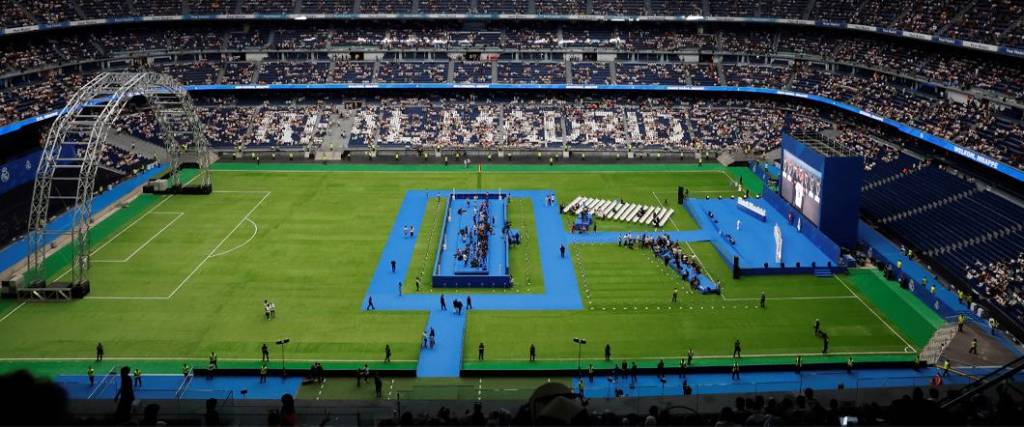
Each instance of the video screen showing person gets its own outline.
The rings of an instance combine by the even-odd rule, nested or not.
[[[783,150],[782,180],[781,181],[780,192],[783,198],[795,207],[813,223],[817,225],[820,219],[821,193],[822,186],[821,182],[822,174],[786,150]]]

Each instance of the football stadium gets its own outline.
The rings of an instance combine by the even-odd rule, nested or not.
[[[1024,423],[1024,17],[1024,3],[1011,0],[40,0],[5,2],[0,22],[0,386],[5,390],[0,425],[1019,425]]]

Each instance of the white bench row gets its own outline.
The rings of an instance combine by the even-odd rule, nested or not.
[[[674,213],[673,209],[628,203],[616,201],[590,198],[580,196],[576,198],[563,209],[563,213],[578,214],[585,210],[591,213],[594,217],[606,219],[650,225],[662,228],[669,220]]]

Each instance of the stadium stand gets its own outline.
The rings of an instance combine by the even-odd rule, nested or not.
[[[1024,66],[1017,58],[867,33],[776,25],[595,23],[591,22],[321,22],[232,22],[224,23],[125,24],[30,32],[0,37],[0,124],[8,124],[55,110],[65,104],[67,96],[97,72],[111,70],[152,70],[167,73],[187,84],[364,83],[470,83],[730,85],[783,89],[828,97],[901,122],[1020,168],[1024,165]],[[1020,237],[1019,220],[1019,207],[978,185],[857,134],[831,113],[796,102],[747,98],[681,100],[560,96],[384,97],[359,94],[365,107],[344,113],[339,99],[204,99],[200,109],[215,147],[230,150],[315,149],[323,144],[327,128],[349,113],[352,147],[483,147],[684,150],[696,151],[731,148],[760,153],[772,147],[782,128],[829,130],[868,157],[863,213],[902,240],[916,242],[918,252],[953,267],[954,273],[1003,303],[1020,305],[1019,292],[991,289],[1020,289],[1019,280],[1005,279],[1021,250],[1007,243]],[[28,3],[9,2],[0,24],[7,27],[119,16],[231,13],[448,13],[493,12],[557,14],[691,15],[792,18],[868,24],[1008,46],[1024,46],[1024,10],[1013,0],[951,1],[895,0],[670,1],[609,0],[571,1],[366,0],[240,1],[204,0],[138,2],[45,0]],[[998,212],[988,220],[942,235],[922,224],[964,221],[964,212]],[[153,141],[157,131],[137,117],[125,120],[123,132]],[[110,152],[109,168],[134,171],[145,160]],[[445,53],[493,52],[498,60],[477,62]],[[1001,286],[979,277],[998,276]],[[381,56],[359,56],[375,48]]]

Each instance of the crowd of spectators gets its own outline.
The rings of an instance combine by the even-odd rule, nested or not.
[[[938,388],[916,388],[889,403],[859,403],[830,398],[823,398],[810,387],[801,392],[778,397],[758,395],[751,397],[736,397],[732,405],[726,404],[716,413],[695,412],[684,406],[649,406],[646,411],[616,411],[592,408],[588,400],[572,393],[552,394],[540,397],[511,411],[501,408],[485,413],[479,404],[459,415],[442,406],[434,413],[403,412],[395,421],[384,421],[380,425],[567,425],[640,426],[673,425],[714,426],[775,425],[847,425],[852,421],[860,425],[1000,425],[1015,424],[1023,414],[1019,396],[1011,386],[999,385],[990,396],[978,395],[953,408],[940,409],[939,404],[942,394]],[[956,395],[958,391],[950,390],[946,395]]]
[[[205,136],[212,147],[220,149],[230,148],[249,149],[277,149],[300,148],[314,150],[324,143],[332,116],[340,110],[339,106],[315,102],[307,102],[303,99],[290,99],[281,103],[264,102],[256,105],[241,104],[231,97],[203,98],[204,103],[197,106],[197,112],[204,125]],[[158,122],[151,109],[142,109],[121,115],[115,124],[116,131],[160,145],[164,145]]]
[[[1024,252],[996,263],[984,263],[977,261],[970,265],[966,266],[966,279],[975,287],[978,292],[996,303],[1017,313],[1024,313]]]
[[[674,98],[542,96],[520,97],[475,97],[450,96],[429,98],[407,97],[363,100],[362,107],[356,112],[351,134],[350,146],[429,148],[501,147],[506,148],[557,148],[615,150],[675,150],[699,152],[732,148],[754,153],[761,153],[776,147],[786,125],[793,131],[819,131],[833,127],[833,120],[844,122],[807,107],[787,105],[780,101],[745,99],[711,100],[682,100]],[[849,127],[852,136],[858,128]]]
[[[528,0],[501,1],[480,0],[476,10],[481,13],[597,14],[602,15],[691,15],[811,19],[872,25],[1017,47],[1024,45],[1023,6],[1016,0],[955,1],[921,0],[782,0],[769,2],[750,0],[712,0],[707,2],[708,11],[702,2],[693,0],[679,1],[654,0],[648,3],[642,0],[536,0],[532,11]],[[230,13],[349,13],[355,11],[353,0],[256,1],[252,0],[190,0],[183,2],[164,0],[149,2],[122,2],[115,0],[41,0],[27,3],[10,3],[0,21],[0,26],[9,27],[87,19],[125,16]],[[361,13],[472,13],[470,0],[420,0],[415,11],[412,0],[364,0],[359,3]]]
[[[510,26],[504,25],[468,30],[446,24],[381,25],[368,27],[316,25],[297,27],[265,25],[242,26],[230,25],[223,29],[200,24],[192,26],[161,29],[132,26],[104,29],[90,33],[73,32],[29,38],[28,43],[0,44],[0,73],[61,64],[72,61],[124,56],[139,56],[141,52],[190,51],[213,52],[224,50],[323,50],[362,46],[392,49],[418,48],[497,47],[522,50],[563,48],[568,46],[601,48],[613,51],[643,51],[712,50],[762,56],[797,54],[811,60],[824,59],[832,62],[857,64],[959,88],[981,90],[1020,100],[1024,98],[1024,68],[1012,62],[924,44],[900,43],[867,35],[788,30],[772,31],[702,31],[688,27],[652,26],[536,25]]]
[[[447,81],[447,62],[383,62],[379,64],[377,80],[382,82],[405,83],[441,83]]]
[[[914,126],[1017,166],[1024,165],[1024,127],[1020,111],[972,96],[954,101],[925,81],[978,91],[978,95],[1024,101],[1024,68],[1010,61],[920,44],[901,43],[872,36],[791,30],[753,31],[683,29],[675,32],[672,27],[615,25],[606,27],[575,24],[500,25],[467,31],[452,24],[383,25],[374,27],[315,25],[310,26],[232,25],[222,29],[206,24],[167,28],[133,26],[22,37],[20,43],[0,44],[0,71],[11,76],[0,82],[0,122],[8,123],[57,109],[66,97],[97,71],[91,64],[80,69],[54,69],[58,64],[128,55],[130,60],[120,62],[130,70],[150,69],[167,72],[189,84],[232,83],[415,82],[520,83],[581,83],[733,85],[790,89],[829,97]],[[171,63],[162,58],[151,67],[138,57],[140,51],[195,50],[210,52],[228,48],[255,49],[326,49],[351,44],[381,45],[399,48],[479,44],[524,49],[565,46],[597,47],[616,52],[647,49],[745,51],[746,59],[731,55],[719,64],[667,62],[510,61],[505,56],[499,62],[398,62],[394,52],[383,62],[337,61],[346,54],[322,56],[312,62],[278,53],[262,63],[241,62],[239,55],[226,62],[192,56]],[[867,1],[860,13],[882,14],[889,6]],[[822,60],[836,65],[819,65]],[[803,60],[792,61],[794,54]]]

